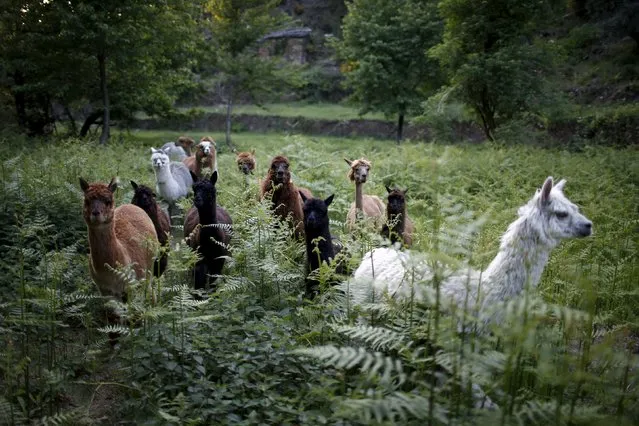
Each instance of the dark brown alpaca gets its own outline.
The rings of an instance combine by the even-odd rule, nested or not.
[[[154,266],[154,275],[159,276],[166,270],[167,259],[167,254],[166,252],[169,248],[170,223],[168,215],[160,208],[156,201],[156,195],[152,189],[143,185],[139,185],[135,182],[131,180],[130,182],[135,192],[133,197],[131,203],[143,209],[151,219],[154,225],[159,243],[163,248],[163,252],[160,258],[155,261]]]
[[[147,214],[140,208],[131,204],[125,204],[115,208],[113,194],[117,187],[114,178],[109,185],[101,183],[90,184],[80,177],[80,185],[84,195],[83,217],[87,225],[90,250],[90,274],[97,285],[102,295],[114,297],[121,301],[126,295],[126,281],[105,265],[115,268],[122,266],[132,265],[138,279],[145,278],[146,272],[152,268],[153,262],[153,250],[149,240],[158,242],[153,223]]]
[[[300,191],[308,198],[312,198],[312,194],[308,189],[304,188],[296,187],[292,181],[289,168],[290,164],[289,160],[283,156],[276,156],[272,160],[266,176],[261,185],[260,198],[262,200],[269,194],[274,207],[274,213],[283,220],[290,221],[295,233],[295,237],[301,238],[304,234],[303,221],[304,217],[302,208],[303,202],[300,196]]]
[[[414,226],[411,220],[407,215],[406,210],[406,194],[408,190],[403,191],[396,188],[391,190],[387,185],[386,187],[388,194],[388,204],[386,209],[387,217],[387,222],[382,226],[381,235],[394,243],[402,240],[404,247],[410,247],[412,244],[412,235],[414,231]]]

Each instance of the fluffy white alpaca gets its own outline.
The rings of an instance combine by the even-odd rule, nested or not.
[[[499,251],[485,271],[462,270],[445,277],[440,287],[442,296],[462,307],[468,295],[468,306],[479,308],[480,316],[484,322],[495,320],[486,314],[491,306],[521,294],[527,284],[534,287],[538,284],[552,249],[564,239],[576,237],[586,237],[592,234],[592,222],[580,213],[578,207],[565,197],[563,190],[566,181],[562,180],[553,186],[553,177],[548,177],[542,186],[528,203],[518,210],[519,218],[510,224],[506,232],[502,237]],[[425,299],[425,288],[433,277],[424,255],[416,252],[401,252],[393,248],[378,248],[366,254],[354,275],[350,287],[355,303],[363,303],[371,299],[374,288],[376,299],[385,293],[394,298],[406,299],[412,296],[419,300]]]
[[[181,161],[188,156],[186,152],[181,146],[177,146],[175,142],[167,142],[162,146],[161,150],[167,154],[171,160],[176,161]]]
[[[186,196],[193,183],[189,170],[183,163],[177,162],[171,162],[165,150],[152,148],[151,149],[152,154],[151,159],[156,178],[156,186],[157,192],[169,205],[169,216],[177,200]]]

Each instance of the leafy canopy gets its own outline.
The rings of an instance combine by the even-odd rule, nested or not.
[[[479,2],[468,0],[444,0],[438,5],[445,24],[443,42],[429,51],[431,56],[438,59],[443,68],[447,71],[450,83],[459,98],[473,108],[481,120],[487,137],[493,139],[493,132],[500,123],[524,111],[533,111],[540,105],[544,91],[544,78],[548,63],[546,54],[532,42],[533,34],[543,19],[551,15],[556,0],[538,0],[530,2],[521,2],[517,0],[490,0]]]
[[[441,22],[437,15],[436,2],[413,0],[355,0],[347,5],[349,12],[345,17],[343,24],[343,39],[335,43],[338,55],[344,63],[343,69],[346,73],[346,85],[354,91],[352,99],[363,104],[363,113],[373,110],[382,112],[389,116],[408,112],[417,107],[425,94],[439,86],[439,66],[435,61],[426,56],[425,52],[439,41],[441,33]]]

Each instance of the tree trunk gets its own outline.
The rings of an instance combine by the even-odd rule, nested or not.
[[[91,125],[92,125],[103,115],[103,111],[101,110],[97,110],[92,113],[86,118],[80,131],[80,137],[84,137],[87,136],[88,132],[90,131]]]
[[[27,129],[26,105],[25,94],[22,90],[18,89],[19,90],[14,92],[14,96],[16,111],[17,118],[19,127],[26,131]],[[20,88],[20,87],[24,85],[24,79],[23,75],[19,72],[15,72],[13,76],[16,87]]]
[[[71,111],[67,104],[63,105],[66,116],[67,115],[69,123],[69,133],[74,136],[78,135],[77,134],[77,125],[74,117],[73,116]]]
[[[233,84],[231,82],[228,92],[227,100],[226,123],[226,143],[228,147],[232,152],[236,150],[232,142],[231,137],[232,113],[234,92],[233,88]]]
[[[106,144],[110,136],[110,118],[109,103],[107,83],[106,68],[106,57],[105,53],[99,53],[97,57],[99,63],[100,81],[101,92],[102,92],[103,109],[102,132],[100,138],[100,144]]]
[[[233,150],[231,139],[231,117],[233,102],[232,95],[228,94],[230,95],[227,97],[226,120],[226,143],[229,148],[229,149]]]
[[[397,144],[399,145],[403,137],[404,118],[405,118],[404,112],[400,112],[399,114],[397,132]]]

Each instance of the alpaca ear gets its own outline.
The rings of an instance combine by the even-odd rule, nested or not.
[[[210,182],[214,185],[215,185],[218,179],[218,173],[216,169],[212,174],[210,178]]]
[[[390,186],[385,185],[385,187],[388,193],[390,193],[393,191],[388,187]]]
[[[192,178],[193,183],[196,183],[198,180],[198,176],[194,173],[192,172],[194,171],[189,170],[189,172]]]
[[[408,188],[403,191],[404,197],[406,195],[409,189]]]
[[[563,189],[566,183],[566,181],[565,179],[561,179],[558,183],[554,185],[554,188],[562,192],[563,192]]]
[[[137,190],[138,189],[138,185],[135,181],[131,180],[130,181],[130,182],[134,190]]]
[[[328,198],[327,197],[324,201],[327,207],[328,206],[332,203],[332,202],[334,198],[334,194],[330,195]]]
[[[302,191],[298,190],[298,192],[303,202],[306,202],[307,201],[307,197],[305,195]]]
[[[249,152],[253,155],[255,155],[256,150],[254,148]]]
[[[156,149],[152,147],[151,149],[151,153],[153,154],[159,151],[157,150]]]
[[[350,166],[352,165],[352,161],[345,158],[344,157],[345,162]]]
[[[111,181],[108,186],[108,188],[113,194],[117,189],[117,185],[118,185],[116,176],[111,179]]]
[[[165,148],[157,151],[160,151],[168,155],[170,153],[171,149],[172,148],[169,147]]]
[[[545,181],[543,185],[541,190],[540,201],[542,206],[544,206],[548,204],[550,200],[550,195],[553,185],[553,179],[550,175]]]
[[[79,177],[80,186],[82,190],[85,194],[89,187],[89,183],[84,179],[81,177]]]

